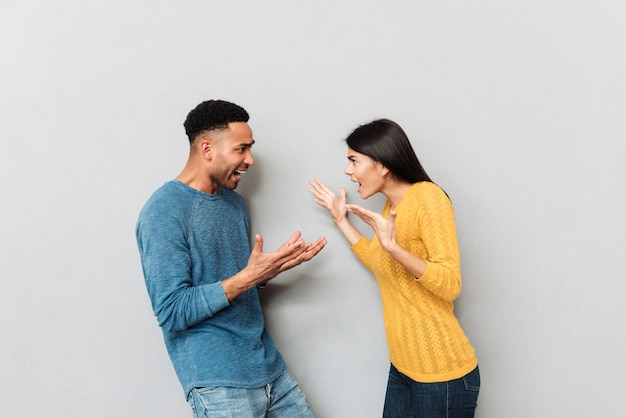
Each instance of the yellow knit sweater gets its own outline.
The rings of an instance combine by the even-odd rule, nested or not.
[[[404,248],[427,262],[427,269],[419,281],[408,271],[383,250],[376,236],[371,241],[363,236],[351,248],[363,264],[374,273],[380,287],[386,333],[391,363],[402,373],[416,381],[425,383],[447,381],[459,378],[473,370],[478,365],[474,350],[453,313],[453,301],[461,292],[460,258],[457,241],[453,209],[449,199],[439,187],[429,182],[420,182],[413,185],[395,209],[396,216],[397,243]],[[391,203],[387,201],[381,214],[387,219]]]

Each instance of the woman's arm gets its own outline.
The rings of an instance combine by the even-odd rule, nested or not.
[[[456,236],[456,231],[452,206],[446,195],[437,187],[432,187],[422,191],[419,214],[419,219],[415,219],[415,227],[420,229],[421,240],[423,241],[428,259],[424,259],[413,253],[411,248],[403,248],[396,241],[396,213],[390,212],[389,219],[385,219],[382,215],[365,209],[356,205],[346,205],[348,211],[358,216],[365,222],[372,227],[383,249],[416,278],[418,283],[444,300],[452,301],[457,297],[461,290],[460,258]]]
[[[396,240],[396,230],[395,226],[396,212],[390,212],[389,219],[385,219],[382,215],[366,209],[357,205],[347,205],[348,212],[354,213],[366,223],[372,227],[383,249],[407,270],[417,279],[421,278],[425,271],[427,266],[427,262],[399,245]]]
[[[337,195],[322,182],[317,179],[309,183],[312,187],[308,189],[315,197],[314,202],[328,210],[334,222],[347,240],[351,246],[358,242],[361,237],[361,233],[350,223],[347,217],[346,200],[346,192],[344,188],[339,189],[341,194]]]

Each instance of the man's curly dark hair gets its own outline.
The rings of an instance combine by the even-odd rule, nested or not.
[[[250,116],[245,109],[233,103],[222,100],[209,100],[201,103],[189,112],[184,123],[184,128],[191,144],[193,143],[196,137],[203,132],[208,131],[226,129],[231,122],[248,122]]]

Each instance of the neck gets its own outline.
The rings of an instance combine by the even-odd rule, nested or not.
[[[190,160],[179,175],[175,178],[178,180],[192,188],[208,194],[216,194],[220,187],[214,182],[211,179],[207,174],[201,170]]]
[[[391,203],[391,209],[393,209],[397,206],[408,191],[412,185],[409,183],[403,182],[399,182],[395,181],[388,184],[383,191],[383,193]]]

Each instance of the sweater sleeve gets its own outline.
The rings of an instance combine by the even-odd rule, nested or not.
[[[461,279],[460,260],[453,209],[451,202],[441,189],[434,185],[424,191],[419,203],[421,207],[418,211],[418,222],[422,239],[427,253],[426,260],[427,264],[426,271],[419,280],[418,283],[442,299],[451,302],[460,294],[462,285]]]
[[[199,285],[193,285],[191,275],[192,263],[184,230],[176,219],[144,213],[137,224],[136,235],[145,281],[154,312],[160,326],[168,332],[182,332],[212,316],[229,305],[221,283],[217,282]]]
[[[365,266],[367,269],[371,270],[368,260],[367,253],[368,248],[371,241],[367,238],[365,236],[361,235],[360,239],[356,243],[350,247],[351,250],[357,257]]]

